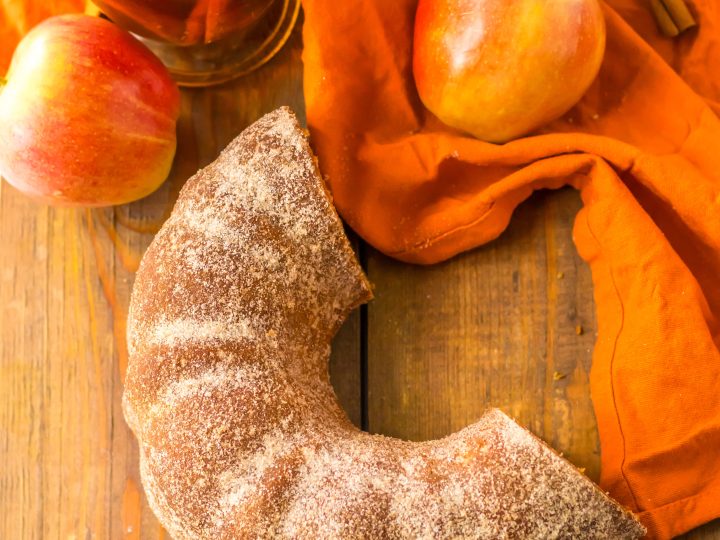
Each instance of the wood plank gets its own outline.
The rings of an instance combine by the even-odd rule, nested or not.
[[[362,389],[361,337],[361,312],[359,308],[350,314],[345,322],[338,332],[333,341],[329,366],[331,382],[341,405],[351,421],[356,427],[361,427],[363,416],[362,412],[363,402]],[[356,253],[359,247],[359,241],[357,237],[350,229],[345,229]]]
[[[353,424],[360,427],[362,419],[361,379],[360,336],[360,310],[351,314],[334,339],[330,361],[330,375],[332,384],[341,405]]]
[[[0,321],[2,331],[1,392],[4,399],[0,414],[4,463],[0,485],[0,505],[5,511],[0,516],[4,538],[32,538],[62,536],[93,529],[103,536],[109,533],[109,446],[112,421],[107,400],[112,381],[112,324],[108,311],[96,308],[104,302],[102,292],[95,287],[97,269],[86,239],[88,214],[69,210],[52,210],[38,206],[4,185],[0,198],[2,209],[0,240],[3,246],[4,277],[0,294],[3,300]]]
[[[45,324],[48,290],[48,247],[49,211],[25,200],[4,183],[0,188],[0,242],[2,249],[2,267],[0,271],[0,350],[2,357],[0,364],[0,452],[3,464],[0,468],[0,507],[5,509],[0,515],[0,536],[4,538],[39,538],[43,532],[43,493],[58,491],[57,476],[51,484],[44,481],[42,459],[44,453],[43,432],[51,412],[43,408],[46,393],[44,381],[47,369],[47,340]],[[13,222],[4,218],[9,215],[21,217],[21,221]]]
[[[588,390],[588,374],[596,325],[589,269],[576,254],[571,238],[572,219],[580,204],[577,194],[567,189],[556,193],[540,192],[518,209],[508,230],[497,241],[434,267],[418,267],[395,262],[371,250],[368,259],[369,277],[375,285],[376,300],[368,307],[368,410],[370,431],[415,440],[439,438],[474,422],[489,405],[503,409],[597,479],[599,471],[599,446],[595,420]]]
[[[678,540],[720,540],[720,518],[698,528],[676,538]]]

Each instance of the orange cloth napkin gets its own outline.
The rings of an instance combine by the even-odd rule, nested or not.
[[[720,515],[720,124],[715,113],[720,110],[720,4],[697,1],[693,8],[701,26],[673,41],[660,37],[646,1],[614,0],[604,4],[608,30],[606,57],[598,79],[575,109],[539,134],[499,146],[475,140],[445,126],[424,109],[416,94],[411,69],[413,20],[417,0],[346,0],[340,8],[334,0],[304,0],[305,86],[308,122],[322,170],[327,174],[339,212],[362,237],[390,257],[429,265],[494,239],[506,228],[515,207],[535,190],[569,184],[580,190],[584,204],[575,221],[574,239],[580,255],[591,265],[599,325],[591,375],[591,388],[602,444],[601,486],[639,515],[654,538],[674,536]]]

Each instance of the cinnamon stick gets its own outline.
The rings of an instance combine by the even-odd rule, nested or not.
[[[690,28],[697,25],[697,23],[691,13],[685,1],[683,0],[661,0],[673,20],[679,31],[681,33]]]
[[[684,0],[650,0],[650,6],[657,22],[658,26],[663,34],[669,37],[674,37],[688,29],[697,25],[697,23]]]

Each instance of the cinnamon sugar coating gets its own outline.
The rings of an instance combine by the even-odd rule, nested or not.
[[[126,419],[140,442],[141,474],[148,500],[164,527],[177,539],[298,538],[640,538],[645,529],[562,458],[498,410],[490,410],[478,422],[442,440],[414,443],[363,433],[353,426],[339,406],[327,376],[330,339],[351,310],[372,298],[369,285],[347,241],[304,134],[291,110],[283,107],[261,118],[231,143],[214,162],[187,181],[171,216],[146,252],[136,278],[128,320],[129,362],[123,403]]]

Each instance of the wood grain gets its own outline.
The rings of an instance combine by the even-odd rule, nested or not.
[[[570,227],[579,203],[577,195],[568,189],[554,194],[541,193],[520,207],[505,234],[494,243],[433,267],[415,267],[395,262],[371,250],[367,268],[378,298],[369,307],[368,345],[369,431],[419,440],[442,437],[477,420],[488,406],[501,408],[550,443],[595,479],[599,473],[599,446],[594,415],[587,386],[595,324],[589,270],[576,255],[571,242]]]
[[[353,424],[358,427],[362,427],[364,397],[362,393],[364,387],[362,382],[363,376],[361,341],[361,310],[355,310],[347,319],[336,335],[332,347],[329,368],[331,381],[341,405]],[[345,229],[357,253],[359,241],[356,235],[349,229]]]
[[[147,505],[138,476],[137,445],[121,414],[120,401],[127,358],[124,339],[125,319],[134,274],[141,255],[168,214],[183,182],[199,168],[211,161],[234,136],[263,113],[286,103],[303,115],[301,41],[297,30],[288,45],[268,66],[238,81],[212,89],[183,91],[177,159],[168,182],[150,198],[126,206],[92,211],[44,208],[26,199],[5,184],[0,184],[0,468],[0,539],[158,539],[167,537]],[[598,440],[586,382],[595,325],[588,270],[577,257],[570,238],[570,223],[579,203],[572,191],[538,195],[521,207],[505,235],[495,243],[429,269],[402,265],[364,247],[369,273],[378,297],[363,313],[353,314],[336,338],[330,369],[340,400],[355,424],[365,423],[371,431],[413,439],[439,437],[474,421],[489,404],[511,413],[596,478],[598,470]],[[718,523],[687,535],[694,539],[720,539]]]

